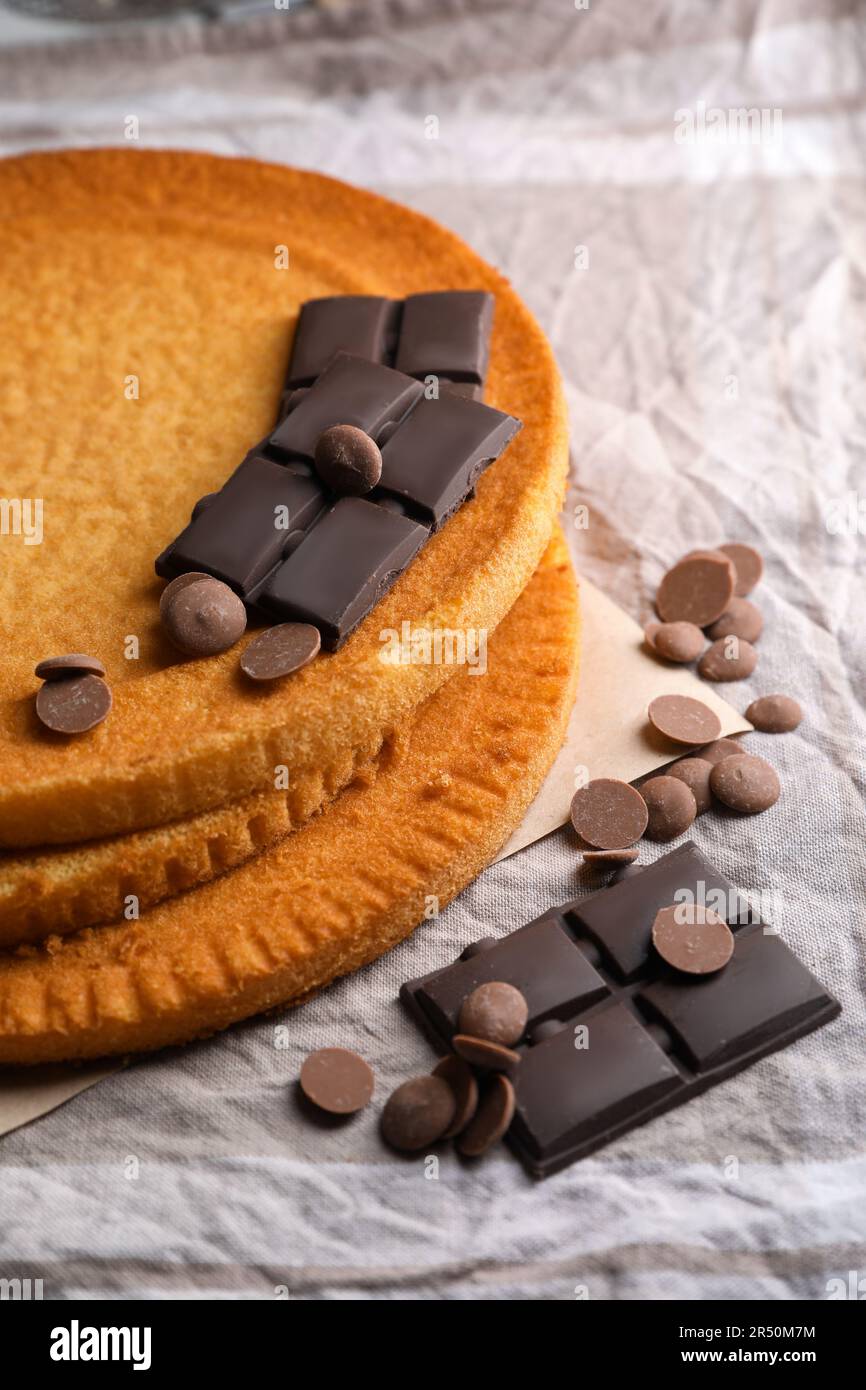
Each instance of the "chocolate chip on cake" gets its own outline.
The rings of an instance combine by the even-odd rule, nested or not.
[[[701,757],[680,759],[667,769],[667,775],[683,782],[691,791],[695,799],[698,816],[711,808],[712,801],[710,786],[710,779],[713,763]]]
[[[575,793],[571,803],[571,819],[575,830],[587,844],[597,849],[619,849],[628,847],[641,837],[646,826],[646,810],[639,792],[627,783],[616,779],[603,778],[591,781]]]
[[[640,789],[648,810],[647,838],[657,841],[668,841],[683,833],[693,822],[697,813],[696,800],[690,788],[681,780],[668,776],[651,777]]]
[[[789,732],[797,728],[803,717],[803,711],[798,702],[792,698],[781,694],[774,694],[760,697],[751,703],[746,711],[746,717],[759,732],[776,733]]]
[[[734,636],[751,643],[757,642],[763,629],[763,617],[756,605],[746,598],[734,597],[724,612],[706,631],[711,640]]]
[[[99,675],[86,674],[63,679],[46,680],[36,695],[36,714],[44,726],[54,732],[67,735],[84,733],[94,728],[106,718],[112,708],[112,695],[109,687]]]
[[[41,660],[35,668],[35,675],[45,681],[63,680],[76,676],[91,674],[101,677],[105,676],[105,667],[99,659],[83,653],[73,653]]]
[[[494,981],[479,985],[464,1001],[458,1017],[458,1032],[476,1038],[508,1047],[519,1041],[525,1029],[528,1016],[527,1002],[519,990],[506,982]]]
[[[313,1052],[304,1061],[299,1078],[301,1088],[308,1099],[320,1109],[335,1115],[354,1114],[368,1104],[374,1090],[374,1074],[367,1062],[354,1052],[338,1047],[328,1047]]]
[[[747,545],[736,543],[726,543],[717,548],[732,561],[736,571],[735,594],[742,597],[750,593],[762,577],[763,571],[763,562],[759,553],[753,548]]]
[[[218,654],[228,649],[238,641],[246,629],[246,610],[244,604],[229,586],[211,577],[205,577],[176,588],[161,606],[162,622],[168,637],[177,648],[188,655],[199,657]]]
[[[284,623],[265,630],[251,641],[241,657],[240,667],[251,680],[262,682],[278,679],[298,671],[312,661],[320,651],[321,639],[319,630],[311,624],[299,623]]]
[[[652,931],[653,945],[664,961],[674,969],[687,974],[704,975],[716,972],[727,964],[733,954],[734,937],[725,920],[713,910],[700,905],[683,903],[664,907],[655,916]]]
[[[164,620],[166,610],[179,592],[191,584],[201,580],[209,580],[214,577],[203,572],[190,571],[181,574],[169,582],[161,594],[159,604],[160,618]]]
[[[716,682],[726,682],[744,679],[753,673],[758,663],[758,653],[750,643],[735,636],[721,638],[713,642],[703,655],[698,665],[698,673],[702,678]]]
[[[464,1130],[473,1117],[478,1107],[479,1091],[478,1084],[469,1065],[460,1056],[452,1055],[442,1059],[434,1069],[432,1075],[443,1079],[449,1086],[454,1094],[455,1104],[455,1112],[452,1121],[441,1137],[445,1139],[453,1138]]]
[[[721,725],[718,716],[704,703],[688,696],[672,694],[658,697],[651,702],[648,708],[649,721],[658,732],[675,742],[697,745],[706,743],[720,735]]]
[[[677,621],[656,625],[652,646],[659,655],[672,662],[684,664],[694,661],[699,657],[706,645],[706,640],[700,627],[691,622]]]
[[[325,486],[339,495],[360,496],[370,492],[380,480],[382,469],[382,457],[379,447],[371,437],[357,426],[337,424],[325,430],[317,440],[314,457],[316,470]]]
[[[780,784],[777,774],[770,764],[760,757],[744,754],[724,759],[713,768],[710,783],[713,794],[729,808],[742,814],[755,814],[767,809],[777,801],[780,795]]]
[[[502,1139],[510,1126],[514,1115],[516,1101],[513,1085],[505,1075],[497,1074],[492,1077],[485,1087],[476,1114],[456,1144],[458,1151],[466,1157],[479,1157]]]
[[[664,575],[658,590],[655,608],[664,623],[686,621],[702,628],[716,620],[727,608],[734,593],[734,569],[726,557],[708,552],[696,552],[689,558],[682,560]]]
[[[451,1125],[457,1109],[453,1089],[441,1076],[418,1076],[405,1082],[394,1091],[386,1103],[381,1118],[381,1131],[387,1143],[400,1151],[415,1151],[433,1144],[443,1137]]]

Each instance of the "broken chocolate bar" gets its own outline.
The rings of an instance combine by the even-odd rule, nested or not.
[[[404,985],[400,995],[441,1052],[448,1050],[464,999],[481,983],[500,980],[519,988],[529,1005],[528,1042],[516,1047],[521,1060],[515,1070],[516,1110],[507,1140],[533,1176],[547,1176],[643,1123],[688,1100],[836,1017],[841,1006],[689,841],[650,866],[594,894],[551,911],[501,940],[488,939],[468,948],[456,964]],[[707,905],[724,917],[734,934],[734,951],[728,964],[708,976],[682,974],[665,963],[652,946],[652,927],[658,910],[675,902]]]

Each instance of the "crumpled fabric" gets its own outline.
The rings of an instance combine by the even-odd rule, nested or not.
[[[310,10],[232,25],[191,22],[0,57],[0,149],[10,151],[122,142],[124,117],[138,114],[143,145],[197,148],[303,165],[374,188],[444,221],[504,271],[539,316],[558,354],[570,408],[575,475],[570,502],[589,505],[589,529],[568,526],[579,569],[642,621],[663,570],[687,549],[728,539],[757,545],[767,564],[757,599],[767,620],[755,676],[723,692],[742,709],[759,693],[790,692],[807,710],[802,727],[786,737],[749,736],[779,770],[785,794],[768,814],[738,822],[707,814],[692,829],[697,845],[742,889],[769,901],[784,938],[844,1004],[840,1020],[540,1185],[503,1149],[472,1167],[443,1152],[437,1174],[386,1155],[377,1138],[374,1107],[341,1129],[321,1129],[300,1118],[293,1085],[306,1052],[327,1043],[358,1048],[376,1068],[378,1099],[434,1058],[396,1000],[400,982],[448,962],[473,938],[503,934],[581,890],[575,846],[564,829],[488,870],[442,914],[389,955],[292,1013],[256,1021],[200,1045],[136,1062],[50,1115],[0,1141],[0,1276],[42,1277],[46,1297],[389,1299],[823,1299],[866,1269],[866,1031],[864,1027],[864,753],[866,496],[864,374],[864,26],[856,6],[833,0],[796,4],[594,0],[587,11],[557,2],[360,1],[344,14]],[[771,112],[762,142],[736,135],[739,109]]]

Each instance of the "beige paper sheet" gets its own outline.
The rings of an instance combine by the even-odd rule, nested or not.
[[[725,735],[746,731],[752,726],[689,670],[655,660],[643,647],[643,633],[635,622],[591,583],[580,581],[583,630],[580,688],[565,744],[521,826],[515,831],[498,857],[504,859],[562,825],[567,820],[577,767],[585,767],[589,777],[614,776],[630,782],[679,756],[669,744],[653,744],[647,737],[646,706],[653,697],[666,693],[694,694],[717,712]],[[119,1062],[84,1066],[48,1066],[18,1071],[0,1069],[0,1136],[42,1116],[117,1070]]]

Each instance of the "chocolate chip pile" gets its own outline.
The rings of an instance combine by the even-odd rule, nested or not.
[[[584,846],[583,861],[592,867],[634,863],[639,853],[633,846],[643,836],[664,843],[686,832],[697,816],[718,804],[730,812],[751,816],[767,809],[779,799],[781,788],[775,771],[765,759],[748,754],[740,741],[721,737],[721,720],[706,704],[689,696],[670,694],[653,699],[646,712],[650,727],[663,739],[691,750],[661,775],[653,775],[636,788],[614,779],[596,779],[574,793],[570,819]],[[655,603],[661,622],[650,622],[645,629],[645,641],[654,655],[679,664],[695,663],[701,677],[718,682],[742,679],[753,673],[758,659],[754,646],[764,628],[761,612],[747,597],[764,573],[761,556],[750,546],[731,543],[714,549],[689,551],[662,579]],[[745,712],[756,730],[769,733],[791,732],[802,720],[801,706],[788,695],[775,694],[758,697]]]
[[[402,1152],[418,1152],[441,1141],[455,1139],[457,1150],[465,1157],[480,1157],[506,1134],[515,1112],[515,1091],[510,1077],[521,1062],[520,1054],[512,1049],[523,1038],[528,1018],[528,1005],[520,990],[505,982],[493,981],[478,986],[466,998],[459,1013],[457,1034],[451,1039],[454,1053],[441,1059],[431,1074],[414,1077],[400,1084],[387,1100],[381,1116],[381,1133],[389,1146]],[[332,1115],[349,1115],[366,1106],[373,1093],[373,1074],[366,1061],[343,1048],[326,1048],[312,1054],[304,1062],[298,1082],[308,1101]]]
[[[112,696],[110,688],[104,678],[106,669],[98,659],[83,653],[73,653],[43,660],[35,668],[35,675],[44,682],[36,696],[36,713],[42,724],[53,732],[65,735],[81,734],[94,728],[106,718],[112,708]]]

